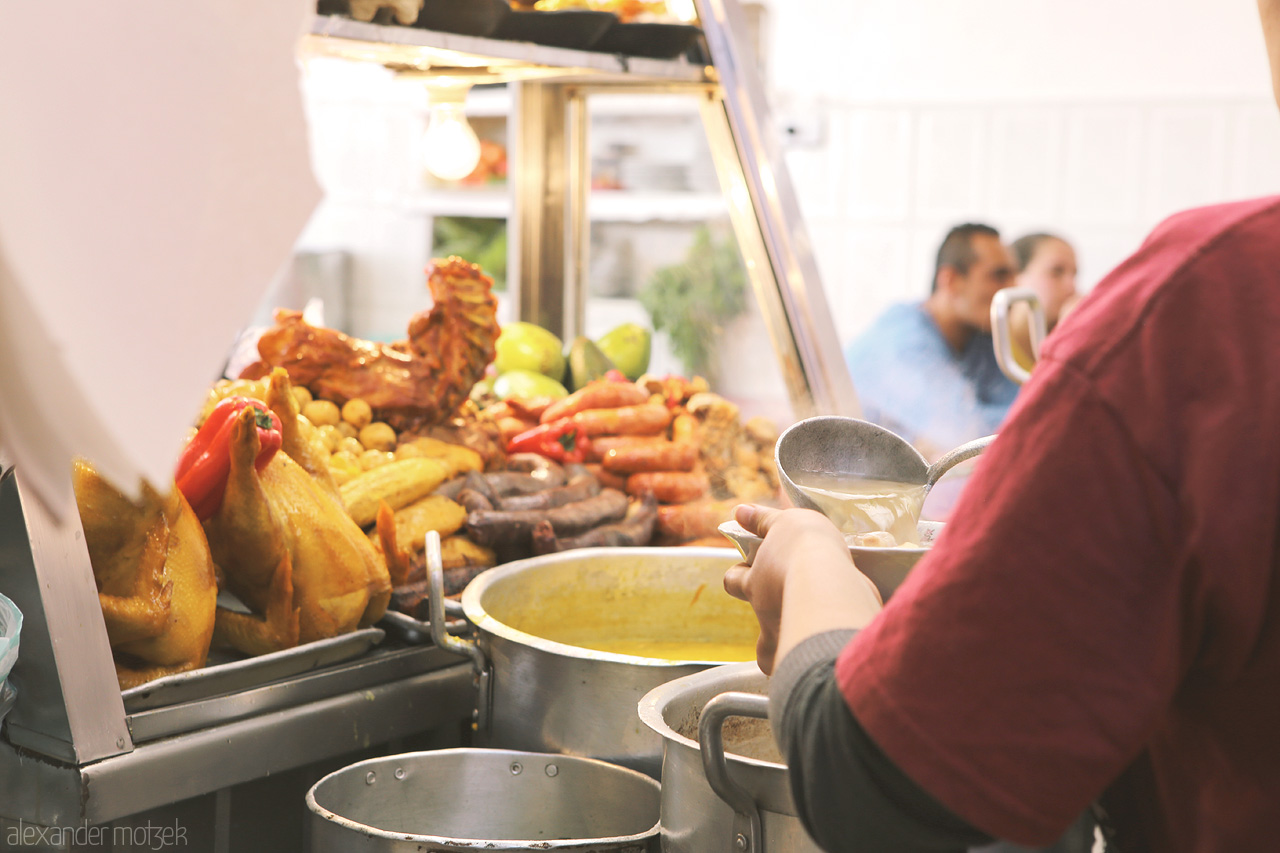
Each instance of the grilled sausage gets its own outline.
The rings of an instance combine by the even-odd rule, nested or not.
[[[578,412],[572,416],[572,421],[581,426],[589,437],[601,435],[656,435],[664,432],[671,421],[671,411],[661,404],[645,403],[645,404],[603,409],[591,409]]]
[[[433,494],[456,500],[457,495],[464,487],[466,479],[465,476],[459,476],[447,480],[434,490]]]
[[[642,404],[648,401],[649,395],[646,390],[632,383],[603,380],[592,382],[575,392],[551,404],[542,411],[540,418],[541,423],[547,423],[588,410],[599,409],[611,409]]]
[[[468,515],[467,528],[469,537],[478,544],[492,547],[502,545],[527,546],[532,529],[539,521],[548,520],[557,535],[576,535],[600,524],[619,520],[625,516],[628,498],[620,491],[605,488],[594,496],[547,510],[528,510],[508,511],[498,510],[473,512]]]
[[[550,487],[564,485],[564,473],[562,469],[558,472],[549,470],[545,476],[512,472],[492,472],[483,475],[491,490],[499,497],[521,494],[531,494]]]
[[[651,493],[641,498],[632,501],[623,520],[619,522],[600,525],[578,536],[568,537],[558,537],[550,523],[546,521],[539,522],[531,533],[533,552],[538,555],[586,547],[646,546],[652,538],[657,511],[657,502]]]
[[[599,436],[591,440],[587,456],[589,462],[600,462],[610,450],[665,442],[666,438],[660,434],[656,435],[625,435],[617,436],[607,435]]]
[[[699,471],[688,472],[676,471],[644,472],[632,474],[627,479],[627,493],[634,496],[642,495],[646,492],[652,492],[660,503],[676,504],[685,503],[702,498],[709,492],[710,484],[705,472]]]
[[[589,472],[585,471],[564,485],[527,495],[516,495],[499,499],[496,509],[509,511],[524,510],[548,509],[579,501],[597,494],[601,488],[600,482]]]
[[[543,479],[550,486],[567,481],[560,464],[540,454],[524,452],[512,454],[506,458],[506,469],[512,472],[528,474],[536,478]]]
[[[663,506],[658,509],[656,525],[659,535],[675,540],[687,540],[718,536],[718,525],[733,518],[734,508],[743,501],[731,499],[720,501],[701,501],[680,505]]]
[[[477,491],[469,488],[465,488],[458,493],[455,499],[457,503],[467,510],[468,514],[478,510],[493,510],[495,505],[484,495]]]
[[[602,465],[604,469],[617,474],[632,474],[642,472],[675,471],[691,471],[697,461],[698,453],[696,445],[685,442],[660,441],[646,444],[611,449],[603,456]]]
[[[626,478],[624,476],[612,473],[603,469],[602,465],[595,463],[586,466],[597,479],[605,487],[614,488],[620,491],[625,491]]]

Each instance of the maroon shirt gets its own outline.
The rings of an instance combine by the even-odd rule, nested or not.
[[[1163,223],[1134,256],[1118,267],[1053,335],[997,440],[985,454],[942,538],[878,617],[843,650],[836,671],[841,690],[856,718],[892,761],[954,813],[987,833],[1029,845],[1052,841],[1103,789],[1124,850],[1255,852],[1280,847],[1280,335],[1280,198],[1190,210]]]

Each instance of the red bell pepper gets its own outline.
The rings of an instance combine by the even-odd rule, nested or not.
[[[254,421],[257,429],[260,449],[255,461],[255,469],[261,471],[280,448],[282,439],[279,417],[260,401],[245,396],[230,396],[219,402],[181,454],[175,473],[175,482],[202,522],[210,518],[220,510],[230,470],[229,444],[232,428],[241,410],[251,407],[255,412]]]
[[[508,453],[530,452],[539,454],[555,461],[572,463],[584,461],[590,449],[590,441],[583,427],[568,418],[562,418],[525,431],[516,435],[509,441],[506,449]]]

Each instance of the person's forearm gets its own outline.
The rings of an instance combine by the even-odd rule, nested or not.
[[[787,577],[784,593],[776,660],[781,660],[791,649],[810,636],[835,629],[862,628],[878,613],[882,606],[879,596],[869,579],[854,569],[847,555],[821,551],[810,555],[798,555],[801,562]]]
[[[847,641],[850,632],[835,632],[813,637],[781,662],[770,688],[770,717],[779,746],[786,759],[793,802],[809,834],[826,850],[836,853],[921,853],[962,849],[994,840],[949,811],[901,771],[876,745],[850,712],[836,683],[833,667],[843,641]]]

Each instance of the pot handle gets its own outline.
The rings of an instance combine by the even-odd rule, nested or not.
[[[433,641],[441,648],[469,658],[472,663],[478,689],[476,711],[472,726],[483,736],[487,736],[490,714],[492,673],[485,655],[476,641],[463,640],[448,633],[445,622],[445,598],[443,592],[443,568],[439,533],[433,530],[427,532],[425,542],[426,565],[429,587],[429,599],[430,631]]]
[[[749,792],[730,777],[723,746],[722,729],[725,720],[732,716],[767,718],[769,698],[761,695],[738,692],[728,692],[714,697],[704,706],[699,723],[699,742],[704,772],[712,790],[734,810],[734,841],[731,849],[739,853],[765,853],[760,813],[754,798]]]
[[[992,337],[997,363],[1002,372],[1011,380],[1021,386],[1030,378],[1030,371],[1022,367],[1015,358],[1012,346],[1010,326],[1010,308],[1016,302],[1026,302],[1030,310],[1030,327],[1029,331],[1032,360],[1037,362],[1041,343],[1046,336],[1046,322],[1044,312],[1038,297],[1030,288],[1010,287],[995,292],[991,305]]]

